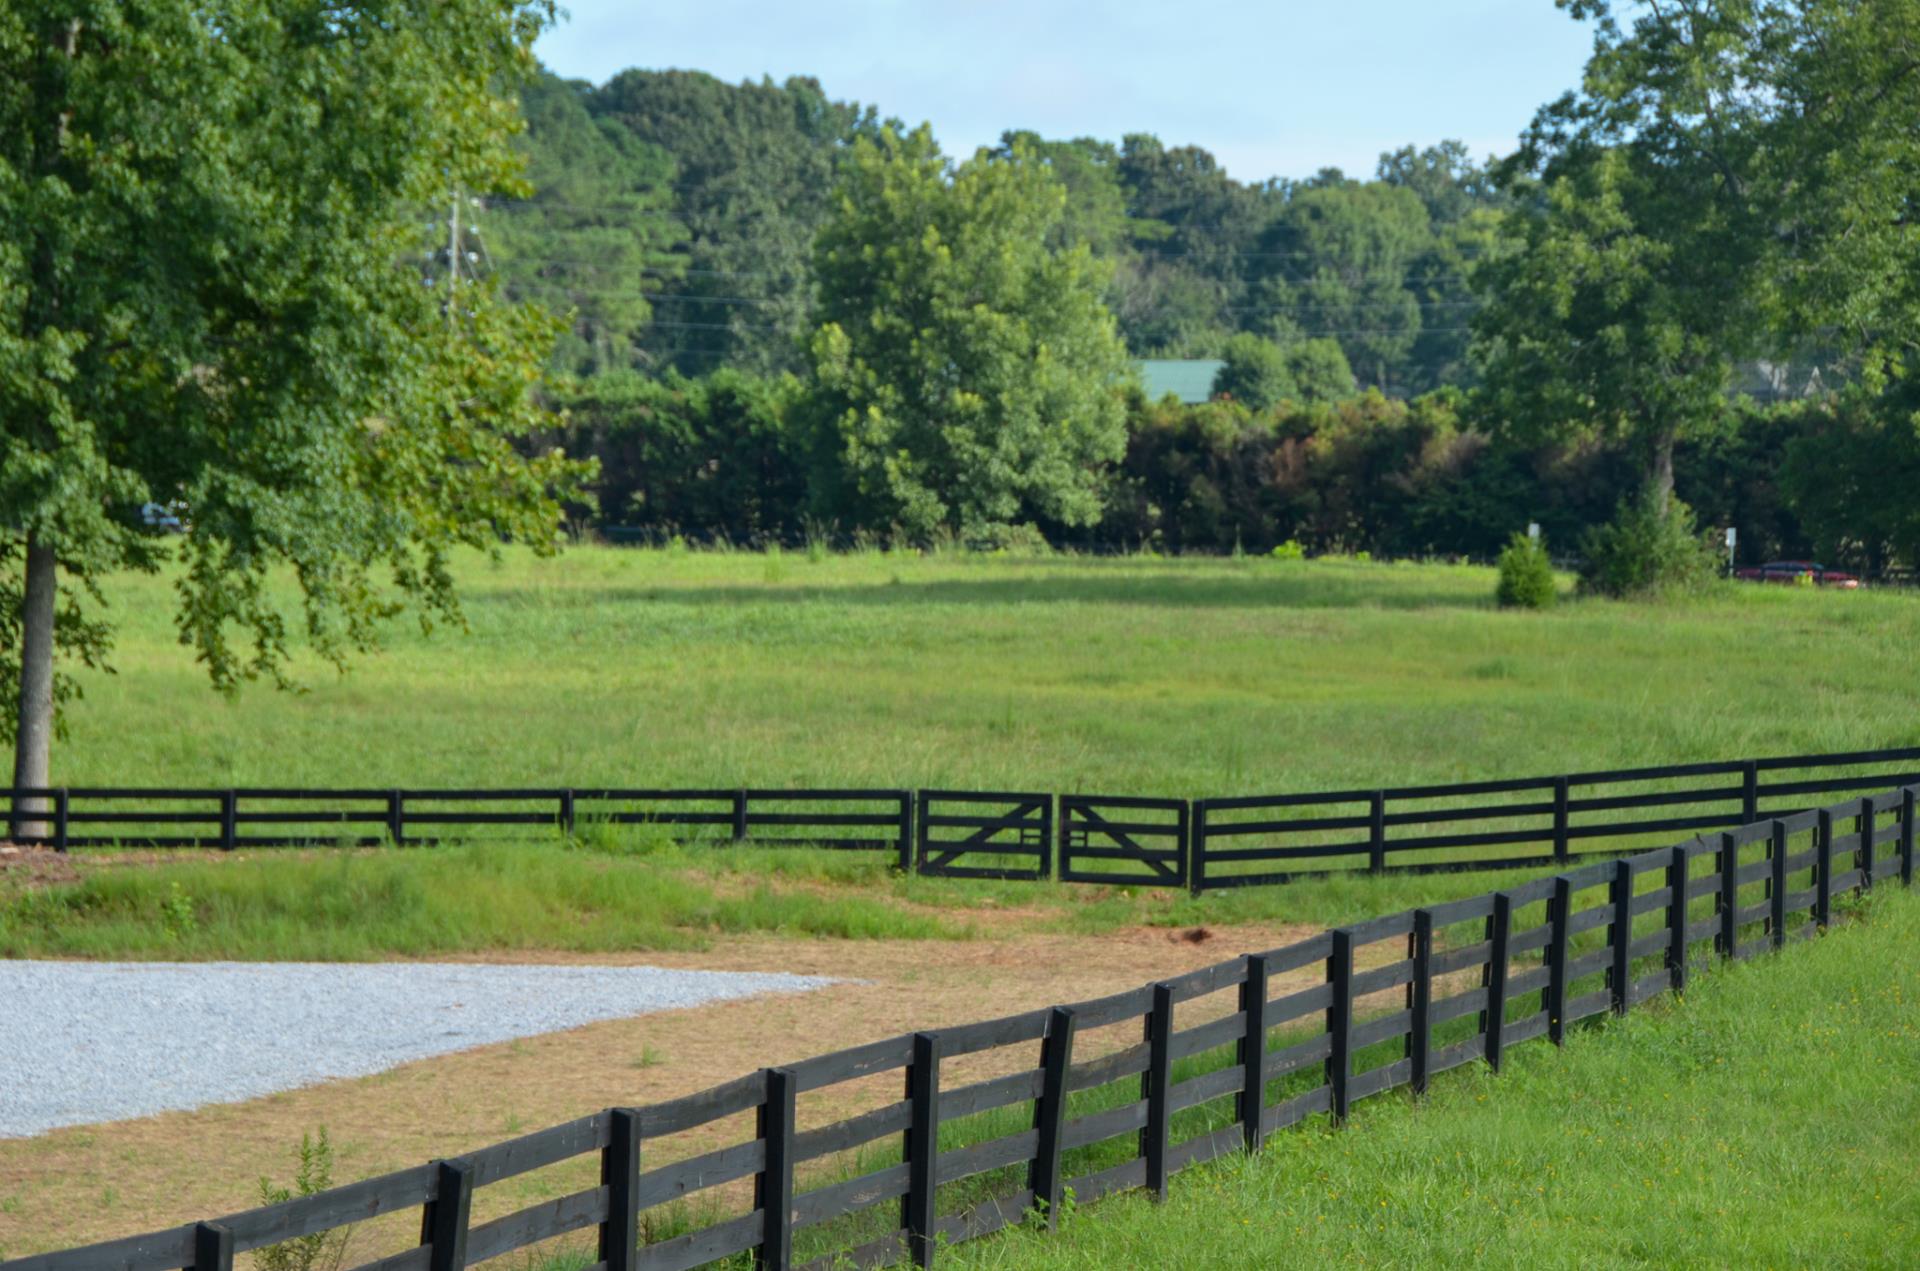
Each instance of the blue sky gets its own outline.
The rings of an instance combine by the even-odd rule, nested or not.
[[[1056,0],[564,0],[572,16],[541,39],[537,52],[558,74],[600,82],[626,67],[702,69],[728,80],[811,73],[836,97],[868,103],[911,124],[929,120],[947,152],[962,156],[1014,126],[1056,137],[1153,132],[1170,144],[1195,143],[1210,149],[1235,177],[1304,176],[1329,165],[1368,174],[1382,150],[1458,137],[1481,155],[1508,150],[1537,107],[1576,84],[1591,35],[1547,0],[1225,0],[1067,2]]]

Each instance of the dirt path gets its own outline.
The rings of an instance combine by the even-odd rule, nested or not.
[[[301,1134],[326,1125],[336,1149],[338,1183],[469,1150],[616,1104],[647,1104],[693,1092],[745,1072],[908,1031],[945,1026],[1115,992],[1251,950],[1279,947],[1311,933],[1305,928],[1243,927],[1191,932],[1138,928],[1097,936],[1015,934],[993,940],[870,942],[754,938],[723,941],[707,952],[606,957],[519,954],[473,960],[788,971],[858,980],[810,994],[753,999],[613,1021],[426,1060],[378,1074],[190,1112],[62,1130],[24,1140],[0,1140],[0,1257],[113,1237],[253,1206],[262,1174],[285,1182]],[[585,1160],[483,1191],[476,1199],[475,1221],[587,1184],[592,1165]],[[881,1083],[822,1092],[802,1109],[803,1124],[818,1124],[897,1096],[898,1073]],[[358,1237],[349,1265],[382,1250],[368,1246],[410,1241],[399,1225]],[[949,1082],[977,1079],[1016,1061],[1005,1054],[952,1068]],[[1197,1002],[1192,1023],[1229,1005]],[[695,1135],[665,1155],[704,1149]]]

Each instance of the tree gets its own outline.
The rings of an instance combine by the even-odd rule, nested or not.
[[[1849,5],[1825,0],[1691,0],[1677,5],[1561,0],[1572,16],[1596,23],[1595,49],[1580,90],[1543,109],[1500,179],[1521,200],[1514,214],[1526,249],[1488,267],[1482,278],[1492,301],[1477,331],[1502,410],[1528,429],[1609,432],[1632,440],[1644,457],[1651,499],[1664,510],[1671,496],[1675,442],[1712,426],[1736,359],[1791,355],[1799,344],[1834,347],[1856,364],[1886,353],[1898,363],[1920,338],[1920,245],[1912,213],[1920,187],[1920,5],[1911,0]]]
[[[514,443],[543,419],[529,397],[554,329],[544,316],[498,303],[485,286],[424,285],[418,262],[448,235],[443,221],[422,237],[421,220],[459,196],[511,186],[514,104],[497,86],[532,69],[530,46],[550,7],[490,0],[373,0],[353,7],[147,0],[102,6],[19,0],[0,11],[0,601],[15,768],[15,787],[45,787],[55,704],[74,691],[55,659],[100,660],[111,629],[87,604],[107,572],[178,560],[178,632],[221,689],[264,675],[284,684],[292,628],[335,663],[376,641],[380,622],[413,601],[424,621],[459,617],[447,560],[451,548],[512,536],[550,549],[558,511],[552,495],[582,474],[558,454],[524,459]],[[190,531],[166,542],[138,514],[143,502],[183,506]],[[300,588],[290,616],[273,579],[284,568]]]
[[[795,369],[804,361],[810,299],[812,242],[827,215],[839,159],[852,138],[877,129],[872,110],[828,99],[818,82],[804,77],[731,85],[703,72],[627,70],[590,95],[587,109],[633,138],[672,155],[677,167],[675,215],[689,233],[680,250],[685,277],[654,301],[654,321],[642,345],[650,365],[698,376],[725,364],[760,374]]]
[[[1422,312],[1405,281],[1413,263],[1432,243],[1426,210],[1413,191],[1381,183],[1362,183],[1333,178],[1294,192],[1264,239],[1264,280],[1258,294],[1271,311],[1267,329],[1281,338],[1294,331],[1338,340],[1352,366],[1385,393],[1405,379],[1405,364],[1422,327]]]
[[[1270,409],[1284,401],[1303,403],[1338,400],[1354,394],[1354,379],[1338,343],[1330,339],[1298,340],[1283,345],[1250,333],[1239,333],[1226,342],[1222,366],[1212,385],[1214,393],[1230,397],[1256,412]]]
[[[528,127],[521,140],[531,197],[501,202],[492,220],[491,251],[508,294],[569,317],[569,327],[555,351],[555,368],[563,373],[588,374],[631,366],[653,310],[649,294],[672,293],[687,262],[671,250],[687,236],[671,214],[674,165],[669,155],[608,120],[588,114],[589,85],[561,80],[543,72],[522,88],[521,100]]]
[[[868,525],[895,525],[920,538],[945,530],[980,539],[1035,516],[1073,527],[1095,523],[1101,511],[1102,469],[1124,450],[1124,409],[1116,390],[1131,368],[1101,295],[1105,278],[1086,247],[1050,247],[1064,214],[1065,194],[1044,163],[1018,143],[1002,158],[985,151],[952,169],[924,126],[911,134],[857,140],[846,162],[833,213],[815,249],[819,299],[812,349],[830,468],[846,477],[839,509]]]

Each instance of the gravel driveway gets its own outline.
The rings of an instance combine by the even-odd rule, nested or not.
[[[808,991],[834,982],[820,977],[633,967],[418,964],[124,963],[0,960],[0,1073],[0,1137],[27,1136],[62,1126],[102,1122],[249,1098],[336,1078],[362,1076],[425,1057],[604,1020],[763,994]]]

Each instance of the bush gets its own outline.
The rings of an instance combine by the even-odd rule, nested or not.
[[[1582,542],[1581,591],[1611,597],[1662,595],[1702,589],[1714,580],[1720,567],[1717,545],[1697,532],[1692,511],[1677,498],[1670,498],[1664,513],[1655,507],[1651,497],[1622,502],[1612,523],[1589,530]]]
[[[1496,597],[1499,606],[1539,609],[1551,607],[1557,601],[1557,590],[1550,560],[1543,542],[1522,533],[1515,533],[1498,557],[1498,578]]]
[[[1299,561],[1305,558],[1305,548],[1296,540],[1290,539],[1275,546],[1271,552],[1271,557],[1276,560],[1291,561]]]

